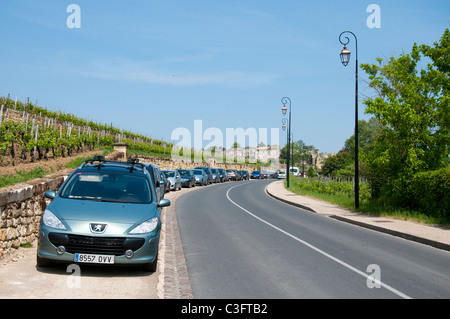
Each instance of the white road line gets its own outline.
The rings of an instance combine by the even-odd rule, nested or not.
[[[303,240],[291,234],[261,218],[257,216],[233,201],[229,195],[230,190],[236,187],[244,185],[242,184],[231,187],[227,192],[226,195],[229,201],[236,206],[251,216],[271,227],[288,236],[306,246],[312,249],[326,257],[342,265],[348,269],[368,279],[369,277],[372,282],[381,286],[387,289],[402,298],[407,299],[412,299],[411,297],[380,281],[366,273],[357,269],[341,260],[325,252]]]

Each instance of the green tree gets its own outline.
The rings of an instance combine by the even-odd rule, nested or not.
[[[326,176],[336,176],[337,172],[347,167],[352,163],[354,163],[353,157],[352,156],[349,151],[349,150],[344,148],[335,155],[333,155],[327,158],[324,163],[322,167],[322,174]]]
[[[366,113],[373,114],[380,124],[379,132],[371,152],[363,156],[376,180],[375,189],[402,204],[408,204],[411,199],[409,195],[410,182],[414,174],[421,171],[435,170],[445,166],[448,161],[449,151],[449,93],[450,83],[449,72],[450,32],[446,30],[439,43],[435,43],[434,47],[414,45],[410,54],[403,54],[397,58],[391,57],[385,65],[381,59],[377,59],[378,64],[361,64],[362,69],[369,75],[370,86],[376,90],[377,97],[365,100]],[[423,64],[421,60],[423,56],[428,57],[431,63],[421,68]]]

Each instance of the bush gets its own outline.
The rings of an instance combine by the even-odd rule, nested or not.
[[[316,192],[329,195],[338,196],[349,198],[354,198],[354,186],[352,181],[341,181],[331,180],[320,178],[298,178],[293,180],[293,186],[295,186],[308,191]],[[360,192],[359,194],[360,200],[368,200],[370,197],[370,191],[368,183],[360,183]]]
[[[450,220],[450,167],[448,167],[443,169],[418,173],[413,176],[410,185],[410,193],[413,206],[426,215],[439,218]]]

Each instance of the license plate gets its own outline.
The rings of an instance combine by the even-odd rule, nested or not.
[[[76,253],[75,256],[74,260],[75,262],[86,263],[91,263],[110,264],[114,264],[114,256],[112,255],[104,255],[84,254]]]

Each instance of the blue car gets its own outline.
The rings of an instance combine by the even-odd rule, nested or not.
[[[195,178],[196,184],[198,184],[204,186],[208,185],[209,183],[209,179],[207,173],[202,169],[193,169],[192,171]]]
[[[251,176],[252,179],[259,179],[261,178],[261,174],[260,171],[252,171]]]
[[[106,161],[103,157],[97,157],[84,163],[72,172],[57,192],[47,191],[44,195],[52,200],[42,215],[39,232],[37,255],[37,267],[48,267],[53,262],[78,263],[110,265],[141,265],[148,271],[156,272],[161,225],[160,214],[161,207],[170,206],[170,201],[166,199],[156,200],[154,185],[150,175],[145,166],[135,160],[131,162]]]

